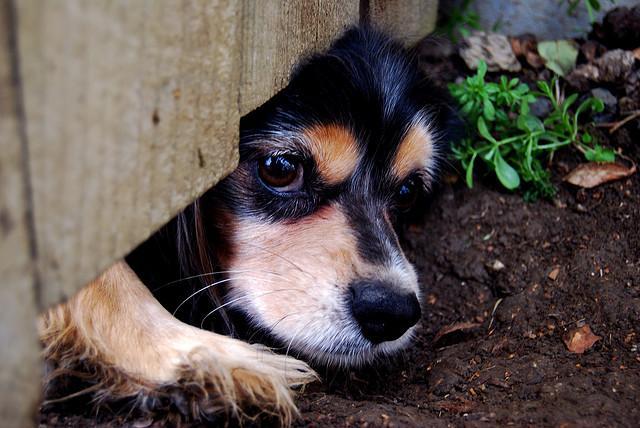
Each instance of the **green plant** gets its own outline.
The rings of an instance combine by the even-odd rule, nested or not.
[[[595,21],[595,14],[601,10],[601,5],[599,0],[567,0],[569,6],[568,9],[568,14],[574,14],[576,10],[578,5],[582,2],[585,4],[589,17],[590,22],[592,25]],[[615,0],[609,0],[610,4],[615,4]]]
[[[594,139],[579,123],[580,115],[587,110],[602,111],[604,107],[602,101],[596,98],[589,98],[578,105],[574,112],[570,109],[577,101],[577,94],[565,97],[555,76],[550,83],[538,82],[539,92],[530,91],[529,86],[514,78],[500,76],[498,82],[485,82],[487,67],[482,61],[476,74],[468,77],[461,84],[451,84],[448,89],[459,103],[468,124],[468,137],[463,139],[453,149],[453,154],[460,162],[465,171],[467,185],[473,188],[473,174],[480,161],[495,174],[501,184],[508,189],[524,188],[526,198],[550,197],[555,194],[555,188],[550,180],[550,173],[544,164],[544,160],[550,160],[556,150],[564,146],[573,145],[584,154],[587,159],[597,161],[610,161],[614,156],[614,152],[595,144]],[[542,120],[530,113],[530,105],[541,96],[549,100],[552,106],[550,114]]]
[[[470,9],[470,7],[474,0],[463,0],[459,6],[451,8],[449,16],[441,24],[437,30],[438,33],[442,33],[455,43],[458,39],[459,36],[468,37],[472,29],[480,30],[479,15]]]

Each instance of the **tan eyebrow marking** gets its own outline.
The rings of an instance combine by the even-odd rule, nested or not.
[[[321,176],[328,184],[338,184],[350,176],[356,168],[359,158],[359,150],[357,142],[351,131],[344,127],[335,124],[329,125],[317,125],[305,131],[304,134]]]
[[[427,128],[421,124],[415,124],[410,127],[398,148],[391,167],[392,172],[397,178],[401,180],[408,176],[411,172],[418,169],[422,169],[429,166],[433,153],[433,140],[431,135]]]

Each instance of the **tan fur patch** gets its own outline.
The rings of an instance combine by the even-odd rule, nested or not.
[[[431,135],[423,125],[419,124],[415,124],[409,129],[397,150],[396,155],[392,164],[392,172],[397,178],[401,180],[407,177],[411,172],[428,166],[429,162],[433,155],[433,143]]]
[[[234,282],[234,292],[253,297],[247,302],[256,306],[251,313],[262,314],[267,325],[276,322],[283,317],[289,317],[280,323],[282,327],[296,328],[302,318],[307,318],[342,300],[341,293],[352,279],[366,274],[370,267],[361,261],[358,254],[356,238],[351,234],[347,219],[337,206],[329,206],[293,224],[269,224],[245,221],[238,225],[233,242],[235,257],[227,268],[251,273],[239,275],[239,280]],[[292,311],[305,311],[303,316],[293,318]]]
[[[351,175],[355,169],[357,165],[359,157],[359,152],[356,139],[353,135],[346,127],[335,125],[317,125],[308,130],[304,133],[319,171],[323,179],[330,184],[337,184],[343,181]]]

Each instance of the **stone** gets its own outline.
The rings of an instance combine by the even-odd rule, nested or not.
[[[600,71],[599,80],[605,82],[614,82],[624,80],[632,70],[635,60],[634,52],[617,49],[606,53],[594,62]]]
[[[544,118],[548,116],[552,109],[552,104],[550,100],[546,98],[537,98],[536,101],[531,104],[530,107],[531,114],[539,118]]]
[[[463,40],[459,53],[462,58],[468,67],[473,70],[477,69],[481,59],[486,63],[489,71],[497,71],[501,70],[515,72],[520,71],[522,67],[515,56],[508,38],[501,34],[493,33],[489,33],[478,31]]]

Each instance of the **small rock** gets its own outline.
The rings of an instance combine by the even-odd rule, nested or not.
[[[560,272],[560,267],[557,267],[557,266],[548,274],[548,278],[552,280],[552,281],[556,281],[557,278]]]
[[[588,89],[590,85],[589,81],[598,81],[600,77],[600,72],[598,67],[592,64],[585,64],[577,67],[566,76],[565,80],[573,87],[579,91],[584,91]]]
[[[592,96],[599,99],[604,103],[606,112],[615,112],[617,107],[618,102],[616,97],[608,90],[603,88],[595,88],[590,91]]]
[[[566,79],[569,84],[580,91],[586,91],[589,87],[589,82],[617,82],[624,81],[631,73],[635,60],[633,52],[617,49],[606,53],[592,64],[584,64],[576,68],[567,75]]]
[[[531,104],[530,107],[531,114],[539,118],[546,118],[552,110],[552,104],[550,100],[546,98],[540,98],[535,99],[537,100]]]
[[[499,260],[495,259],[492,263],[491,262],[488,266],[489,269],[495,272],[498,272],[504,269],[505,267],[504,263]]]
[[[635,60],[633,52],[617,49],[606,53],[600,58],[596,60],[596,64],[600,71],[599,81],[610,82],[615,82],[626,78],[632,70]]]
[[[512,50],[511,45],[507,37],[503,35],[495,33],[475,32],[471,35],[463,40],[460,50],[460,55],[470,69],[476,70],[481,60],[486,62],[489,71],[497,71],[502,70],[515,72],[521,70],[521,66]]]

